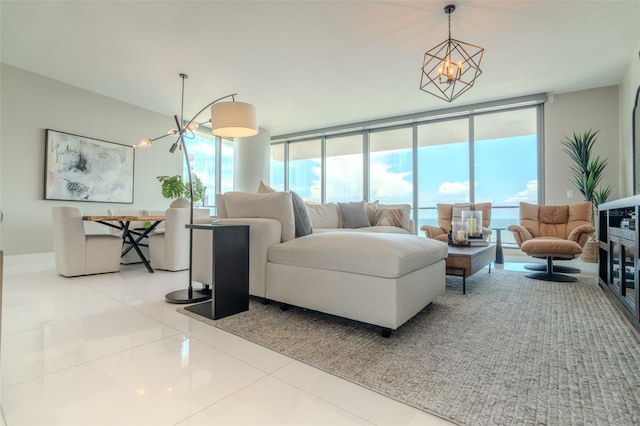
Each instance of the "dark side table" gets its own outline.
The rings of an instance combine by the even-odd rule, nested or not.
[[[191,224],[185,226],[195,232],[211,231],[212,300],[184,308],[189,311],[214,320],[249,310],[249,243],[250,227],[246,225]]]
[[[501,232],[502,230],[506,230],[506,228],[492,228],[492,230],[496,231],[496,251],[495,264],[504,264],[503,249],[502,250]]]

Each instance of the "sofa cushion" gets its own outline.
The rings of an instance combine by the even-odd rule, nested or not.
[[[379,204],[378,210],[383,209],[398,209],[402,211],[402,228],[412,233],[411,224],[411,217],[410,219],[411,211],[411,206],[408,204],[401,204],[391,205]]]
[[[265,193],[276,192],[276,190],[267,185],[261,180],[258,187],[256,192],[259,193]]]
[[[269,218],[279,220],[282,225],[282,241],[288,241],[295,238],[295,222],[293,208],[292,197],[290,193],[284,192],[262,193],[229,192],[224,195],[227,216],[230,218]]]
[[[384,226],[373,226],[358,228],[314,228],[313,233],[342,232],[360,232],[383,233],[391,233],[406,234],[410,234],[408,231],[401,227],[382,225]]]
[[[359,202],[337,203],[340,213],[343,228],[358,228],[371,226],[370,225],[364,200]]]
[[[377,200],[375,201],[370,203],[366,203],[367,215],[371,226],[375,224],[375,214],[379,207],[379,201]]]
[[[302,237],[310,234],[313,232],[311,219],[308,211],[303,199],[295,192],[291,191],[292,200],[294,213],[295,229],[295,237]]]
[[[220,218],[224,218],[228,217],[227,214],[225,203],[224,195],[222,194],[216,194],[215,197],[216,216]]]
[[[402,227],[403,223],[403,213],[401,209],[385,208],[387,209],[378,209],[375,214],[373,226],[389,226]]]
[[[312,225],[314,229],[323,228],[340,228],[340,222],[338,214],[337,205],[333,203],[320,204],[314,203],[307,203],[307,208],[311,219]]]
[[[273,246],[269,250],[269,261],[274,263],[345,272],[388,278],[397,278],[442,260],[447,256],[447,245],[437,241],[412,235],[398,234],[383,234],[351,231],[351,232],[318,233]]]

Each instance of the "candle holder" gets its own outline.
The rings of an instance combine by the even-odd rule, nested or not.
[[[469,239],[483,239],[482,226],[482,211],[462,211],[462,222],[466,227]]]
[[[449,235],[449,245],[462,247],[469,246],[469,244],[465,222],[461,222],[453,221],[452,224],[452,229]]]

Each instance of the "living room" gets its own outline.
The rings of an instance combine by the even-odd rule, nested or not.
[[[346,71],[335,65],[322,67],[325,77],[306,77],[294,83],[284,69],[276,68],[285,77],[277,78],[264,51],[237,50],[238,64],[233,64],[231,53],[221,62],[231,67],[195,65],[197,55],[214,56],[216,43],[226,44],[226,37],[260,38],[261,31],[250,32],[246,28],[274,27],[270,20],[280,13],[277,28],[286,28],[287,20],[306,13],[299,3],[288,15],[286,2],[276,2],[271,12],[267,2],[240,2],[259,8],[246,23],[232,18],[215,37],[195,36],[202,44],[191,52],[186,43],[169,43],[163,36],[155,51],[142,42],[158,28],[178,26],[178,16],[205,15],[199,26],[218,24],[216,17],[241,16],[241,12],[225,1],[217,7],[201,3],[168,2],[164,7],[148,1],[130,5],[129,14],[117,13],[118,4],[110,2],[92,6],[61,2],[54,6],[38,2],[2,2],[1,120],[0,206],[6,218],[0,227],[0,246],[18,265],[23,256],[52,252],[51,208],[67,203],[43,199],[45,129],[53,129],[128,145],[136,144],[140,139],[165,133],[172,125],[172,115],[179,112],[179,72],[191,74],[187,84],[188,112],[192,113],[217,96],[238,90],[238,100],[257,104],[260,125],[275,135],[424,111],[435,111],[453,106],[463,106],[545,92],[548,98],[544,105],[543,193],[546,204],[568,204],[580,200],[568,198],[567,191],[572,189],[568,159],[559,142],[564,136],[591,128],[600,130],[596,153],[609,159],[604,182],[613,186],[612,199],[633,195],[632,112],[640,79],[638,2],[614,2],[620,9],[610,7],[611,2],[562,2],[557,13],[562,17],[571,16],[571,9],[583,19],[601,19],[602,25],[584,25],[595,33],[601,32],[607,50],[627,46],[624,57],[616,56],[611,69],[600,69],[603,51],[592,44],[582,45],[579,36],[543,40],[547,43],[532,50],[527,44],[514,42],[510,52],[532,51],[541,57],[549,75],[566,72],[574,77],[562,87],[546,87],[528,92],[506,90],[491,74],[501,75],[501,81],[527,80],[529,70],[514,66],[520,59],[497,61],[489,58],[496,53],[481,35],[491,27],[523,25],[527,12],[536,11],[538,28],[555,27],[537,15],[551,17],[553,6],[538,10],[531,1],[515,7],[511,2],[492,2],[492,7],[480,7],[481,2],[464,2],[451,17],[454,37],[484,46],[487,66],[472,89],[451,105],[419,90],[419,67],[424,51],[446,37],[446,19],[443,2],[378,2],[384,5],[360,10],[356,2],[347,2],[334,25],[342,32],[350,20],[385,22],[380,31],[395,29],[394,38],[381,45],[380,56],[395,48],[390,42],[401,35],[418,45],[408,67],[397,76],[395,85],[406,85],[416,92],[403,107],[402,97],[391,93],[386,101],[387,85],[367,75],[378,61],[397,63],[396,57],[375,56],[347,72],[359,76],[361,86],[346,95],[358,100],[354,107],[342,96],[323,98],[306,87],[315,83],[327,92],[324,79]],[[135,153],[134,202],[126,207],[159,210],[167,208],[168,201],[161,196],[156,176],[182,173],[182,156],[169,154],[167,142]],[[273,37],[287,47],[273,55],[276,61],[302,74],[310,67],[296,56],[311,50],[325,61],[340,61],[347,53],[330,49],[320,41],[335,11],[321,8],[323,13]],[[120,17],[122,27],[140,26],[139,45],[131,39],[132,49],[109,59],[119,47],[103,44],[83,44],[83,33],[87,40],[116,38],[110,17]],[[72,47],[59,46],[53,34],[49,45],[45,32],[32,39],[34,46],[51,50],[57,60],[52,62],[39,51],[28,48],[33,26],[43,25],[44,20],[56,21],[55,31],[70,31],[77,44]],[[589,62],[600,71],[574,70],[568,62],[545,61],[544,49],[589,57]],[[105,214],[110,203],[74,203],[86,214]],[[252,69],[252,80],[229,77],[237,67]],[[286,39],[300,37],[305,26],[317,26],[303,41],[284,43]],[[365,33],[342,35],[355,40],[353,49],[367,42]],[[388,104],[385,113],[368,109],[365,103]],[[344,109],[340,119],[324,114],[324,110]],[[63,64],[69,62],[78,68],[73,74],[65,74]],[[136,92],[146,91],[146,103],[136,104]],[[163,277],[166,286],[181,285],[180,279]],[[259,94],[256,88],[274,83],[275,89]],[[88,58],[94,56],[108,57],[100,64],[92,64]],[[86,225],[89,232],[104,232],[100,225]],[[401,11],[383,3],[397,3],[410,11]],[[527,37],[545,39],[539,30]],[[383,424],[382,418],[366,418],[369,422]],[[492,13],[499,17],[500,26],[490,19]],[[96,35],[84,32],[94,24]],[[303,104],[315,104],[315,109],[302,109]],[[403,423],[400,415],[388,423]],[[111,71],[114,75],[113,81],[103,78]],[[310,119],[327,115],[325,122]],[[104,21],[89,18],[103,15]],[[147,10],[151,19],[141,18]],[[412,28],[406,35],[400,28]],[[407,424],[415,417],[404,417]],[[313,417],[313,409],[305,414]]]

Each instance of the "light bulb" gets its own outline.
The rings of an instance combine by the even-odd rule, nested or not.
[[[145,148],[151,145],[152,143],[151,139],[143,139],[145,140],[141,140],[138,144],[134,145],[134,148]]]

